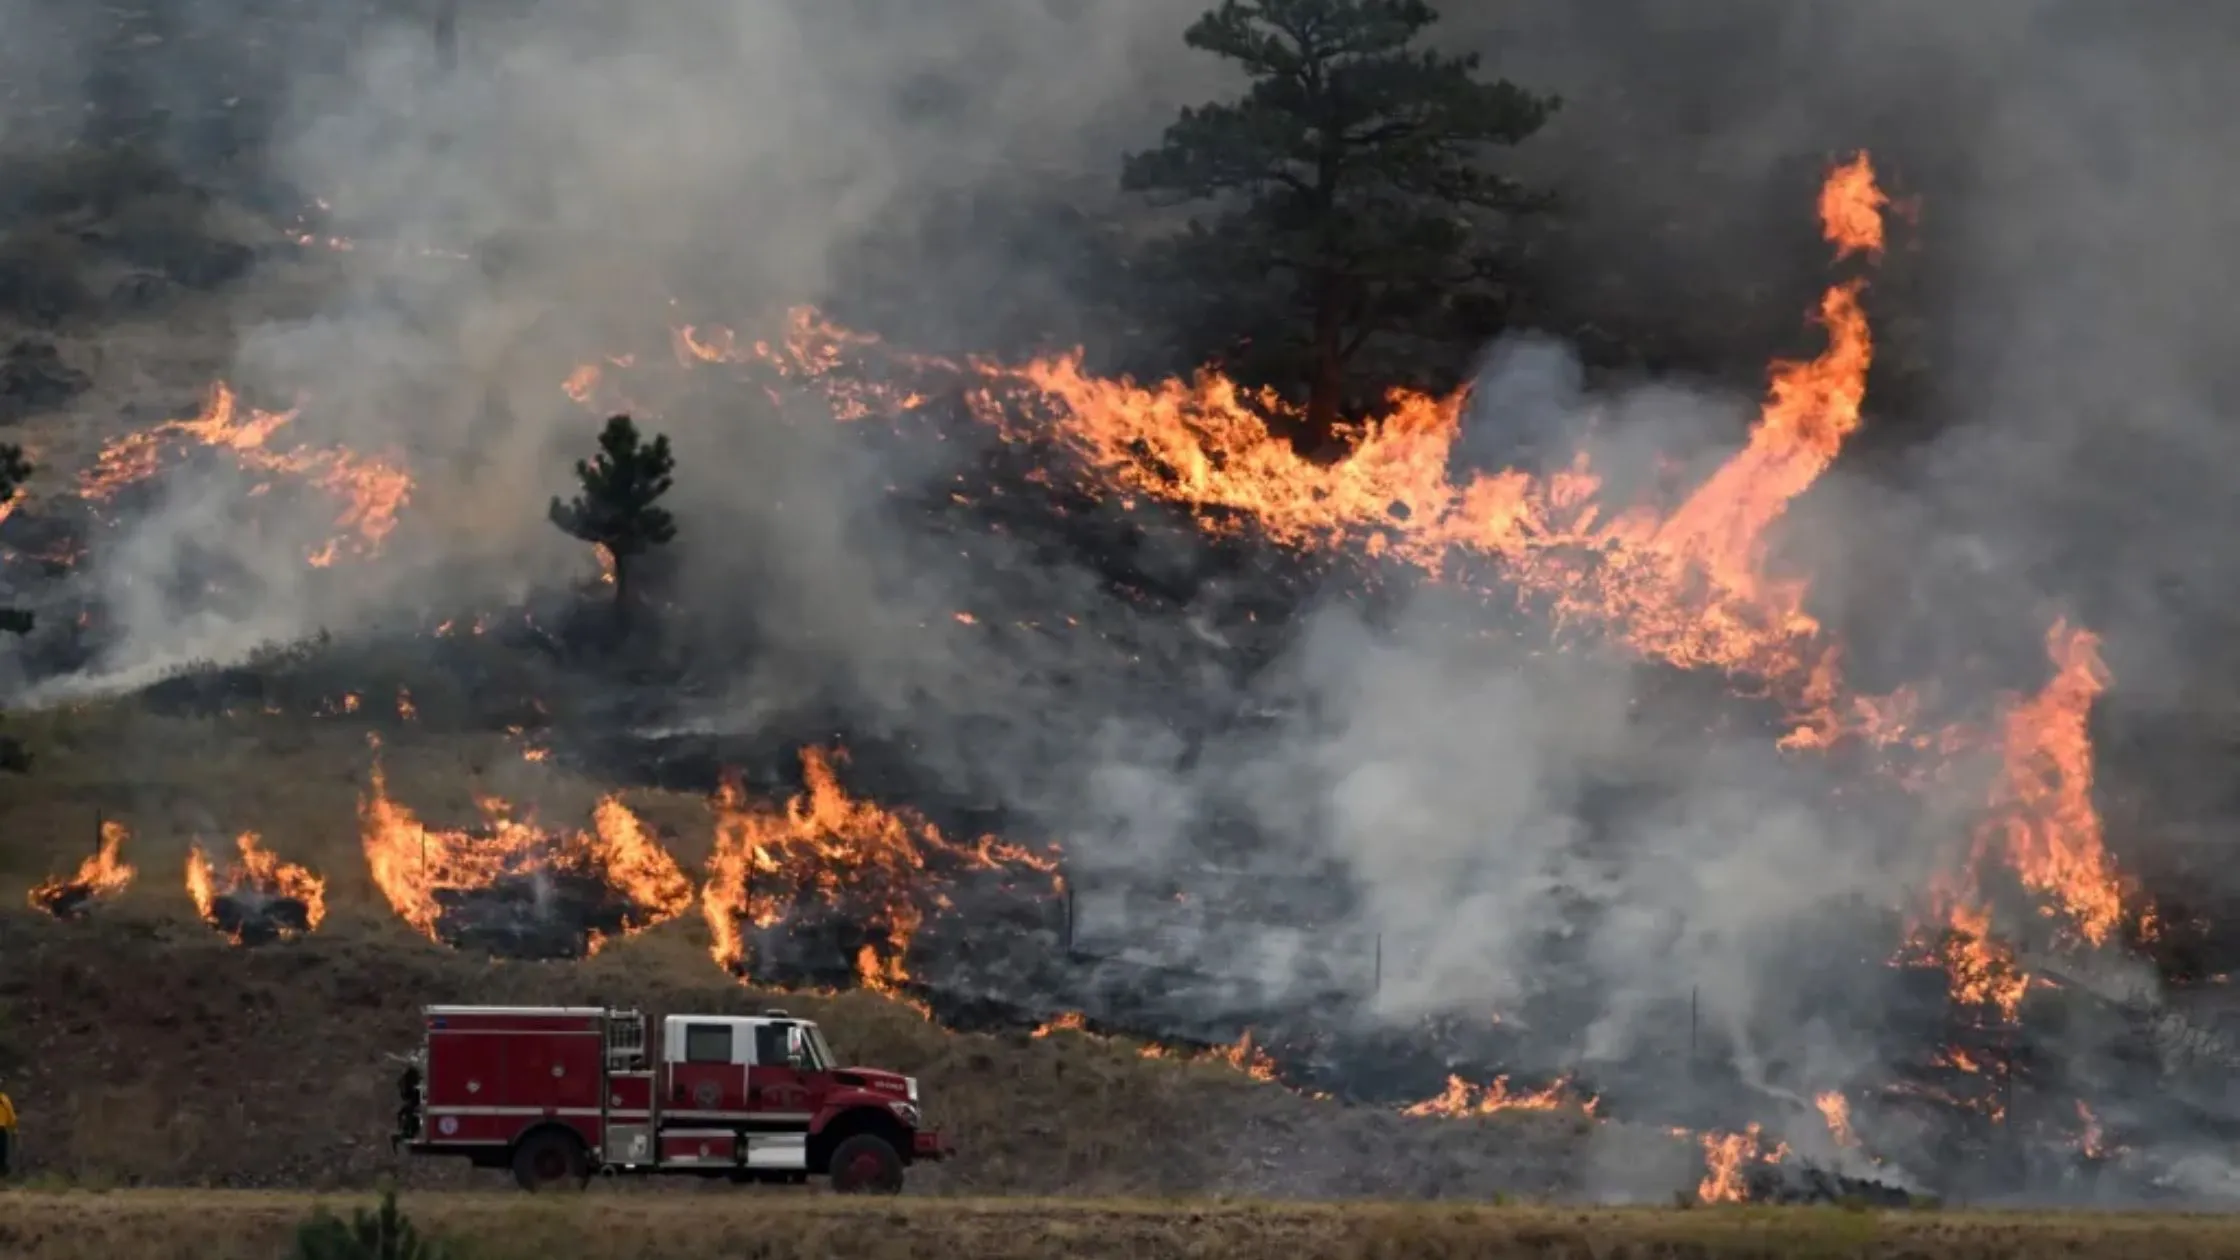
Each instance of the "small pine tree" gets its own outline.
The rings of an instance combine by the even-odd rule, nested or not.
[[[1487,169],[1485,155],[1534,135],[1559,104],[1504,80],[1480,80],[1476,55],[1453,56],[1415,46],[1439,15],[1425,0],[1224,0],[1187,29],[1185,43],[1237,64],[1250,84],[1239,99],[1183,109],[1158,148],[1126,157],[1121,186],[1175,203],[1208,202],[1217,212],[1164,244],[1165,292],[1185,304],[1176,314],[1195,350],[1224,344],[1248,378],[1304,389],[1310,443],[1325,439],[1338,418],[1362,350],[1384,344],[1388,377],[1407,367],[1409,343],[1478,342],[1496,325],[1509,298],[1503,259],[1488,246],[1512,217],[1544,208],[1548,200]]]
[[[34,470],[19,445],[0,445],[0,509],[14,502]],[[0,770],[20,773],[29,769],[31,756],[19,741],[0,735]],[[28,634],[35,626],[34,615],[27,610],[0,607],[0,632],[18,635]]]
[[[290,1260],[448,1260],[451,1250],[435,1240],[423,1238],[409,1219],[399,1210],[394,1189],[385,1189],[378,1210],[356,1209],[350,1221],[340,1220],[321,1206],[298,1228]]]
[[[548,512],[553,524],[571,536],[604,548],[612,560],[617,618],[627,623],[635,591],[631,583],[635,558],[674,539],[676,527],[671,513],[655,504],[672,487],[674,463],[668,440],[663,434],[645,441],[629,415],[614,415],[607,421],[598,438],[599,452],[592,460],[576,462],[575,473],[581,488],[573,500],[552,499]]]

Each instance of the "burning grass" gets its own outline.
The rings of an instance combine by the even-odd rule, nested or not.
[[[636,933],[684,913],[694,901],[692,882],[644,823],[613,794],[602,796],[593,809],[590,830],[548,830],[501,798],[477,791],[482,826],[470,828],[431,826],[391,798],[379,763],[373,765],[359,811],[366,860],[375,884],[397,914],[418,933],[455,945],[478,944],[505,955],[571,957],[595,953],[609,937]]]
[[[855,980],[867,988],[892,994],[911,979],[906,959],[912,941],[928,917],[954,908],[948,891],[961,873],[985,873],[1028,886],[1023,896],[1055,898],[1061,890],[1056,859],[985,835],[971,842],[953,841],[920,815],[849,797],[837,776],[846,754],[811,747],[800,754],[806,790],[777,807],[754,801],[734,782],[726,784],[716,800],[715,840],[700,898],[716,964],[741,975],[753,971],[752,947],[767,947],[786,935],[841,923],[854,938]]]
[[[331,930],[337,918],[387,928],[399,921],[373,877],[358,825],[361,796],[370,781],[366,726],[387,723],[382,764],[388,780],[425,810],[466,813],[491,782],[522,764],[519,742],[503,732],[463,732],[404,721],[388,706],[318,708],[319,688],[308,688],[284,707],[258,699],[210,716],[186,717],[151,712],[130,700],[10,715],[11,732],[28,742],[37,760],[34,775],[0,776],[0,806],[10,817],[10,843],[0,857],[0,877],[22,880],[8,897],[23,898],[35,887],[59,886],[82,905],[80,864],[99,865],[87,855],[98,809],[130,837],[111,853],[115,862],[148,870],[186,871],[185,882],[138,880],[107,898],[157,914],[210,921],[230,892],[237,911],[252,902],[304,921],[303,930]],[[695,865],[705,853],[708,812],[704,800],[680,794],[635,790],[616,803],[647,830],[677,835],[677,861]],[[565,773],[538,767],[538,799],[553,810],[590,810],[608,792]],[[432,678],[418,678],[412,691],[423,707],[449,713],[460,702]],[[254,834],[255,856],[202,850],[211,835]],[[198,866],[206,868],[211,911],[197,909]]]
[[[255,832],[243,832],[235,839],[239,858],[220,872],[198,845],[188,851],[186,882],[189,894],[201,916],[236,945],[251,945],[304,935],[318,929],[326,914],[325,881],[307,868],[283,861],[261,845]]]
[[[57,918],[68,919],[83,917],[98,902],[114,898],[130,886],[137,873],[134,867],[122,859],[122,850],[131,833],[122,822],[105,819],[97,824],[98,839],[95,852],[83,860],[72,874],[46,879],[31,889],[27,897],[32,906]]]
[[[698,1259],[745,1254],[806,1260],[944,1255],[1086,1260],[1217,1255],[1238,1260],[1333,1260],[1404,1255],[1412,1260],[1640,1255],[1747,1256],[1969,1257],[1990,1260],[2044,1255],[2189,1260],[2231,1254],[2240,1243],[2240,1223],[2213,1217],[2034,1214],[1884,1214],[1830,1209],[1679,1211],[1395,1204],[1302,1205],[1128,1200],[904,1200],[875,1204],[811,1195],[599,1196],[559,1211],[512,1196],[406,1193],[400,1202],[421,1232],[456,1241],[493,1260],[560,1254]],[[155,1260],[257,1260],[284,1252],[296,1226],[321,1199],[289,1193],[139,1191],[97,1196],[20,1192],[7,1196],[0,1238],[22,1239],[22,1260],[84,1260],[125,1254]]]

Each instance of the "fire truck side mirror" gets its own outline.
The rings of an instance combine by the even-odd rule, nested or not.
[[[805,1039],[800,1026],[788,1026],[786,1038],[786,1055],[791,1065],[798,1066],[805,1057]]]

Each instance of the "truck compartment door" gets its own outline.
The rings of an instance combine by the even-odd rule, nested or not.
[[[747,1061],[751,1048],[743,1043],[737,1023],[712,1021],[685,1021],[681,1037],[672,1039],[664,1049],[669,1080],[665,1107],[672,1115],[689,1116],[747,1111]]]

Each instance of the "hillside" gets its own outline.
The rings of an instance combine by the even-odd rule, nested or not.
[[[27,723],[41,772],[0,785],[13,833],[0,917],[0,1064],[23,1111],[28,1175],[86,1183],[263,1187],[365,1186],[397,1168],[386,1146],[395,1067],[382,1056],[414,1045],[417,1006],[438,1001],[630,1003],[651,1010],[753,1010],[774,1000],[732,985],[708,959],[705,927],[690,916],[616,943],[583,963],[499,963],[449,949],[412,934],[378,899],[359,848],[355,806],[369,756],[356,726],[303,718],[170,719],[116,705]],[[1590,1173],[1660,1198],[1700,1176],[1701,1153],[1662,1134],[1629,1134],[1570,1109],[1463,1119],[1414,1118],[1307,1098],[1218,1062],[1145,1057],[1143,1045],[1066,1031],[958,1035],[931,1024],[913,1007],[859,991],[834,997],[785,995],[784,1005],[822,1020],[841,1055],[914,1073],[964,1155],[913,1183],[926,1193],[1541,1196],[1575,1190]],[[182,883],[187,846],[244,826],[260,829],[273,852],[326,877],[329,915],[315,935],[256,948],[235,947],[196,917]],[[480,773],[527,773],[502,737],[390,734],[383,749],[392,791],[433,813],[464,807]],[[79,921],[61,922],[25,906],[24,889],[46,870],[67,870],[85,853],[96,815],[128,825],[132,886]],[[693,798],[635,791],[625,797],[690,866],[709,843],[705,805]],[[435,1163],[404,1170],[409,1186],[499,1185],[503,1177]],[[591,798],[594,785],[554,774],[539,799]]]

